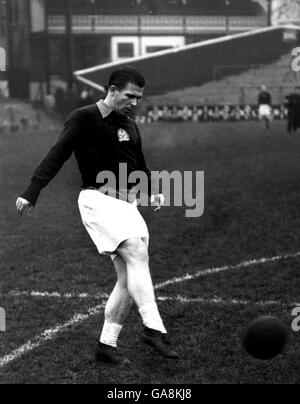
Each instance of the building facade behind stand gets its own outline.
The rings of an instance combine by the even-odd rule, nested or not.
[[[2,41],[8,49],[8,74],[10,81],[10,94],[15,98],[36,99],[39,94],[43,96],[59,87],[71,86],[72,71],[154,52],[197,42],[207,39],[250,30],[265,27],[268,21],[267,14],[258,2],[250,0],[1,0],[0,14],[1,26],[6,26]]]

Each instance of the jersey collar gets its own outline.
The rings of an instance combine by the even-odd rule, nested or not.
[[[97,106],[99,110],[101,115],[104,119],[110,115],[113,111],[113,109],[104,102],[105,101],[101,99],[100,101],[96,103]]]

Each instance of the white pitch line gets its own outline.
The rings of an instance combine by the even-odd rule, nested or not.
[[[178,295],[174,297],[170,296],[159,296],[156,298],[160,301],[175,301],[181,303],[192,303],[209,304],[232,305],[246,305],[269,306],[273,305],[278,306],[289,306],[293,307],[300,306],[300,303],[285,303],[278,301],[260,301],[256,302],[243,300],[233,299],[223,299],[216,296],[212,299],[198,298],[188,298]],[[21,297],[46,298],[73,299],[80,299],[101,300],[110,298],[108,294],[101,294],[91,295],[86,293],[78,294],[65,294],[42,292],[10,292],[9,296],[17,297]]]
[[[178,295],[174,297],[170,296],[159,296],[156,298],[160,301],[175,301],[181,303],[199,303],[204,304],[237,305],[247,305],[268,306],[272,305],[279,306],[289,306],[293,307],[300,306],[300,303],[285,303],[278,301],[261,301],[257,302],[240,300],[236,299],[223,299],[216,296],[212,299],[198,298],[188,298]],[[48,298],[71,299],[80,299],[101,300],[110,298],[108,294],[101,294],[91,295],[86,293],[76,294],[66,294],[43,292],[22,292],[14,291],[9,293],[9,296],[18,297]]]
[[[75,314],[72,319],[65,323],[57,326],[51,329],[46,330],[41,334],[20,347],[13,351],[9,354],[0,359],[0,368],[2,368],[6,365],[22,357],[23,355],[40,347],[44,342],[52,340],[59,334],[69,329],[69,327],[79,324],[92,317],[100,313],[104,309],[105,305],[104,303],[88,310],[87,314]]]
[[[273,262],[285,260],[300,257],[300,252],[292,254],[287,254],[282,256],[278,256],[266,258],[262,258],[257,260],[246,261],[241,263],[237,265],[226,266],[208,269],[199,271],[193,274],[187,274],[181,277],[177,277],[156,285],[155,289],[158,290],[177,283],[181,283],[185,281],[197,279],[197,278],[222,272],[244,268],[257,265],[265,264]]]
[[[24,291],[12,291],[7,294],[7,296],[14,297],[31,297],[36,298],[34,297],[49,298],[70,299],[105,299],[109,297],[109,295],[107,294],[99,294],[91,295],[87,293],[64,293],[50,292],[46,292],[30,291],[32,292]]]
[[[300,307],[300,303],[285,303],[278,301],[261,301],[255,302],[243,300],[233,299],[224,299],[217,297],[211,299],[199,298],[187,298],[179,295],[174,297],[164,296],[160,296],[157,298],[159,301],[166,302],[166,301],[177,302],[184,304],[195,304],[195,303],[211,305],[211,304],[218,305],[237,305],[246,306],[251,305],[264,307],[265,306],[271,306],[294,307]]]
[[[44,343],[52,340],[59,334],[67,330],[71,327],[79,324],[100,313],[104,308],[106,303],[105,302],[100,305],[89,309],[87,314],[75,314],[72,319],[62,325],[58,325],[51,329],[46,330],[41,334],[20,347],[16,349],[9,354],[0,359],[0,369],[12,362],[20,358],[24,355],[40,347]],[[299,307],[300,303],[286,304],[276,301],[265,301],[255,302],[232,299],[234,300],[227,300],[216,297],[212,299],[196,298],[186,298],[182,296],[170,297],[159,296],[157,300],[164,302],[169,301],[174,302],[178,302],[182,304],[193,304],[197,303],[206,304],[229,305],[240,305],[244,306],[248,305],[263,306],[284,306]]]
[[[265,264],[273,262],[295,258],[300,257],[300,252],[278,256],[247,261],[234,265],[212,268],[204,270],[201,270],[193,274],[187,274],[181,277],[176,277],[156,285],[154,289],[159,290],[171,285],[184,282],[185,281],[192,280],[209,275],[227,271],[250,267],[252,266]],[[75,298],[80,299],[104,299],[110,296],[107,294],[100,294],[92,295],[85,293],[66,293],[64,294],[55,292],[21,291],[11,291],[5,296],[20,297],[35,297],[56,298],[71,299]]]
[[[59,334],[70,328],[68,327],[79,324],[100,313],[105,305],[104,303],[88,310],[88,314],[77,314],[69,321],[52,329],[46,330],[40,335],[29,341],[9,354],[0,359],[0,369],[6,365],[20,358],[25,354],[40,347],[44,342],[52,340]],[[183,282],[189,280],[195,279],[199,277],[235,269],[244,268],[255,265],[263,264],[277,261],[300,257],[300,252],[297,253],[269,258],[264,258],[257,260],[247,261],[234,266],[227,266],[199,271],[194,274],[186,274],[185,276],[178,278],[174,278],[168,281],[159,284],[155,286],[156,291],[170,285]],[[221,299],[215,298],[212,302],[224,304],[229,302]],[[188,303],[195,299],[188,299],[181,297],[178,298],[183,303]],[[50,297],[61,297],[64,295],[47,293]],[[36,296],[41,296],[44,294],[40,292],[34,292]],[[175,298],[160,297],[160,299],[170,300]],[[30,292],[18,292],[26,295]],[[69,296],[72,294],[64,294]],[[201,299],[196,299],[200,302]],[[242,304],[240,303],[232,303],[235,304]],[[85,294],[83,295],[87,296],[89,295]],[[239,302],[238,300],[234,302]]]

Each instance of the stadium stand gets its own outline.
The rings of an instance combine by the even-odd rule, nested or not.
[[[8,132],[22,132],[28,130],[37,130],[42,127],[45,128],[51,128],[59,124],[57,121],[41,110],[38,106],[34,106],[30,103],[14,99],[0,99],[0,134]]]
[[[163,1],[159,0],[157,6],[157,13],[168,13],[172,12],[172,7],[176,13],[179,7],[182,14],[186,14],[215,15],[226,15],[226,14],[234,16],[249,15],[253,16],[260,15],[263,11],[259,4],[254,2],[250,0],[229,0],[227,7],[224,0],[175,0]]]
[[[168,93],[147,98],[147,105],[159,104],[162,105],[194,105],[203,104],[207,105],[214,104],[255,104],[257,101],[258,92],[261,85],[266,85],[272,93],[274,103],[279,104],[284,101],[284,95],[292,90],[295,85],[299,82],[299,74],[291,71],[291,57],[289,54],[283,56],[279,61],[263,66],[256,66],[253,68],[249,64],[249,71],[234,76],[234,66],[231,65],[232,77],[216,80],[198,87],[188,87],[179,91],[169,92]],[[227,67],[227,74],[230,69]],[[220,69],[219,75],[222,74]]]
[[[221,15],[242,16],[244,15],[251,16],[263,15],[263,9],[258,3],[251,0],[231,0],[226,7],[224,0],[101,0],[100,2],[88,0],[73,0],[72,3],[73,12],[76,14],[116,14],[124,15],[128,14],[135,15],[139,14],[168,15],[209,15],[216,16]],[[49,13],[53,15],[62,13],[63,7],[61,0],[52,0],[49,3]]]

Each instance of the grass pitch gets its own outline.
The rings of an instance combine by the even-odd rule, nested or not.
[[[47,330],[52,331],[103,302],[95,295],[111,292],[115,281],[115,274],[109,258],[99,256],[81,223],[77,206],[80,180],[74,160],[70,160],[56,178],[42,194],[38,204],[30,217],[21,220],[15,213],[15,199],[27,184],[34,168],[58,136],[57,131],[44,130],[39,132],[8,133],[0,136],[1,159],[0,163],[1,207],[0,306],[6,309],[8,332],[0,334],[0,360],[18,352],[7,364],[0,367],[0,383],[198,383],[298,383],[300,371],[299,334],[291,332],[289,344],[284,354],[269,362],[260,362],[251,358],[242,350],[240,341],[243,330],[251,320],[262,314],[272,314],[291,324],[293,307],[300,299],[299,256],[243,266],[200,276],[195,279],[174,283],[156,291],[160,297],[159,306],[182,358],[175,362],[161,359],[139,341],[141,322],[134,309],[120,338],[120,346],[134,362],[132,366],[113,368],[97,365],[93,359],[94,348],[102,326],[103,312],[66,327],[44,339],[37,338]],[[166,208],[156,215],[151,208],[143,208],[142,212],[148,224],[151,237],[150,253],[152,274],[155,284],[210,268],[218,268],[267,257],[299,253],[300,162],[299,158],[300,134],[287,134],[284,123],[274,123],[270,131],[263,130],[257,122],[246,123],[182,124],[154,124],[142,128],[144,147],[149,166],[154,170],[205,170],[205,212],[202,218],[186,219],[184,213],[185,208]],[[12,291],[29,293],[33,291],[55,293],[47,296],[11,295]]]

